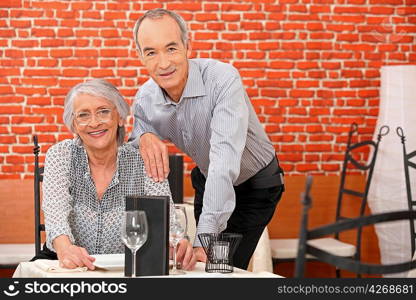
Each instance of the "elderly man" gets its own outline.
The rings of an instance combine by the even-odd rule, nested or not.
[[[272,217],[276,206],[284,190],[283,173],[275,156],[275,152],[256,115],[244,88],[238,72],[232,65],[209,59],[188,59],[191,51],[186,24],[180,16],[173,12],[162,9],[156,9],[147,12],[138,20],[134,29],[134,36],[141,60],[151,78],[139,90],[136,96],[134,107],[134,129],[130,140],[137,141],[148,174],[156,181],[162,181],[169,173],[167,148],[162,140],[170,141],[193,159],[197,166],[191,172],[192,184],[195,190],[194,211],[197,224],[197,233],[214,233],[227,232],[240,233],[244,236],[233,257],[234,266],[246,269],[260,237],[265,227]],[[193,246],[197,258],[202,261],[206,261],[206,256],[197,237]]]

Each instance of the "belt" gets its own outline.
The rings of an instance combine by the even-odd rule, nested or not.
[[[262,169],[248,180],[253,188],[261,189],[265,188],[269,188],[284,185],[284,172],[280,167],[278,161],[275,156],[270,163],[266,167]]]

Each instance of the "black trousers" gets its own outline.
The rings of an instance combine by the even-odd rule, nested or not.
[[[227,223],[227,228],[222,232],[239,233],[243,235],[242,239],[233,257],[233,266],[243,269],[247,269],[250,259],[265,228],[273,216],[277,204],[281,198],[285,186],[280,182],[275,183],[274,186],[263,188],[257,188],[252,179],[259,179],[261,171],[245,182],[237,186],[234,186],[236,197],[236,205],[234,210]],[[193,188],[195,189],[194,212],[196,223],[198,224],[200,214],[202,213],[203,199],[206,179],[197,166],[191,171],[191,177]],[[276,172],[282,172],[275,159],[271,162],[277,164]]]

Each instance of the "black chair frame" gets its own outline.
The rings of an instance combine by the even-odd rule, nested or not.
[[[409,161],[416,156],[416,150],[410,153],[407,153],[406,148],[406,143],[405,145],[406,138],[403,131],[402,127],[397,127],[396,130],[397,135],[400,137],[402,145],[403,151],[404,170],[405,176],[406,189],[407,195],[408,209],[413,211],[416,207],[416,201],[412,200],[412,195],[410,177],[410,168],[416,169],[416,163]],[[416,235],[414,222],[410,222],[411,250],[411,256],[413,256],[415,252],[415,247]]]
[[[389,132],[389,127],[385,125],[380,128],[377,138],[377,142],[370,140],[359,142],[351,145],[353,133],[358,132],[358,126],[356,123],[352,123],[348,138],[347,148],[345,154],[341,176],[340,185],[337,202],[336,215],[335,221],[346,220],[351,219],[341,215],[343,197],[345,194],[357,197],[361,199],[359,214],[358,216],[363,216],[367,202],[367,198],[369,190],[376,161],[379,145],[383,136],[387,135]],[[368,171],[364,192],[345,188],[345,184],[347,175],[347,170],[349,163],[353,164],[358,169],[364,171]],[[355,149],[366,146],[373,147],[372,157],[368,165],[364,165],[354,159],[352,154]],[[355,259],[359,260],[361,255],[361,240],[362,230],[359,226],[357,229],[356,244],[356,250]],[[339,240],[339,233],[335,233],[335,238]]]
[[[35,255],[38,256],[41,250],[41,232],[45,230],[45,225],[41,223],[41,219],[40,215],[41,209],[41,200],[40,193],[41,183],[43,180],[44,167],[39,167],[39,158],[40,148],[38,144],[38,137],[34,134],[33,139],[34,145],[33,152],[35,156],[35,162],[34,160],[35,165],[34,170],[34,198],[35,220]]]
[[[367,201],[367,197],[371,182],[373,171],[376,161],[379,144],[383,136],[387,135],[389,132],[389,126],[382,126],[379,130],[377,138],[377,142],[370,140],[365,141],[352,144],[353,135],[358,132],[358,126],[355,122],[351,124],[348,136],[347,144],[345,152],[340,181],[340,186],[338,191],[335,221],[343,220],[348,218],[341,215],[343,199],[346,194],[354,196],[361,199],[359,215],[360,217],[364,214]],[[364,192],[345,188],[345,186],[347,175],[347,171],[349,163],[353,164],[358,169],[362,171],[367,171],[368,173]],[[362,164],[353,158],[353,150],[366,146],[373,147],[372,157],[370,163],[366,165]],[[361,240],[362,230],[358,227],[356,238],[356,249],[355,258],[359,259],[361,255]],[[293,262],[293,258],[283,259],[273,258],[273,263],[276,264],[286,262]],[[336,277],[340,277],[340,271],[336,268]],[[339,233],[337,233],[333,236],[340,241]],[[316,258],[308,258],[307,261],[316,261]]]
[[[416,260],[410,260],[406,262],[386,265],[378,264],[363,263],[353,258],[348,258],[334,255],[324,250],[312,246],[307,243],[309,239],[315,239],[339,232],[353,229],[384,222],[389,222],[403,220],[407,220],[412,223],[416,218],[416,211],[407,210],[390,212],[360,217],[346,220],[341,220],[331,224],[323,226],[310,230],[307,229],[308,217],[308,212],[311,206],[312,201],[309,193],[312,183],[312,177],[308,175],[306,186],[306,191],[302,195],[303,211],[301,223],[301,228],[298,252],[295,269],[295,277],[300,278],[304,276],[304,267],[306,258],[306,254],[311,254],[318,260],[336,266],[337,268],[353,272],[359,274],[383,274],[396,273],[410,270],[416,268]]]

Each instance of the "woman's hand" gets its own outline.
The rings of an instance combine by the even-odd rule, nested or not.
[[[69,239],[67,235],[61,235],[54,239],[53,245],[56,250],[57,255],[60,263],[60,266],[66,268],[73,269],[77,267],[82,267],[86,266],[89,270],[93,270],[96,268],[93,264],[95,258],[89,255],[86,249],[77,246],[72,244]]]
[[[187,239],[183,239],[178,243],[177,250],[177,262],[181,262],[182,268],[182,269],[187,270],[192,270],[196,267],[195,266],[197,260],[193,250],[192,246],[188,240]]]
[[[78,267],[82,267],[86,266],[89,270],[93,270],[96,268],[93,264],[95,258],[90,256],[84,248],[73,245],[70,245],[61,251],[56,254],[58,254],[58,258],[62,267],[72,269]]]

